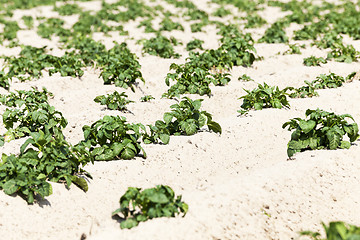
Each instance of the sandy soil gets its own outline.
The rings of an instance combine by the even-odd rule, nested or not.
[[[139,157],[129,161],[98,162],[85,168],[94,176],[89,183],[89,191],[85,193],[74,186],[67,190],[63,184],[52,183],[54,194],[30,206],[20,197],[7,195],[0,191],[0,237],[6,239],[79,239],[83,234],[90,239],[297,239],[301,230],[322,230],[321,222],[340,220],[360,225],[360,148],[358,140],[349,150],[335,150],[307,151],[296,155],[292,161],[287,159],[286,149],[291,133],[281,128],[283,123],[294,117],[303,117],[307,108],[320,108],[338,113],[348,113],[360,122],[360,81],[355,81],[337,89],[319,90],[320,97],[290,100],[291,109],[253,111],[246,117],[240,117],[236,110],[240,110],[241,101],[237,99],[244,94],[243,88],[251,89],[264,82],[282,88],[288,86],[302,87],[304,80],[313,81],[319,74],[332,72],[343,76],[360,69],[360,63],[345,64],[333,62],[317,67],[306,67],[302,64],[303,58],[311,55],[326,56],[326,52],[310,46],[309,42],[303,42],[308,45],[301,55],[278,55],[288,49],[285,44],[255,44],[258,55],[265,58],[261,61],[256,61],[251,68],[235,67],[231,72],[232,80],[226,87],[212,87],[213,96],[204,98],[202,109],[212,114],[215,121],[219,122],[223,129],[222,135],[208,132],[202,132],[190,137],[172,137],[169,145],[143,145],[149,157],[145,160]],[[125,25],[133,39],[113,33],[110,38],[99,33],[94,35],[94,39],[101,40],[110,48],[113,40],[120,42],[126,40],[130,48],[139,58],[146,84],[140,83],[135,93],[127,90],[130,99],[136,102],[127,107],[133,114],[107,110],[93,101],[96,96],[123,90],[110,85],[104,86],[98,70],[87,69],[81,79],[56,75],[29,82],[12,82],[11,90],[28,89],[32,86],[45,87],[55,95],[49,103],[62,113],[69,122],[65,132],[67,139],[73,144],[82,139],[82,125],[90,124],[106,115],[123,115],[131,122],[139,122],[151,125],[163,115],[175,101],[160,98],[167,89],[164,80],[171,63],[183,63],[187,55],[184,45],[175,49],[184,56],[179,59],[166,59],[142,54],[140,45],[135,44],[138,39],[151,37],[136,27],[138,20]],[[181,194],[189,206],[189,213],[184,217],[154,219],[146,222],[130,230],[121,230],[117,221],[111,218],[111,212],[119,206],[119,199],[128,187],[153,187],[158,184],[170,185],[177,194]],[[189,23],[181,20],[186,30],[168,33],[186,43],[194,37],[203,39],[205,48],[219,47],[217,31],[213,26],[206,27],[206,33],[191,34]],[[33,29],[18,32],[19,42],[39,47],[46,45],[56,48],[56,40],[50,41],[38,37]],[[17,11],[13,18],[18,19],[25,13],[35,16],[59,16],[49,7],[40,7],[35,10]],[[267,7],[262,14],[270,23],[285,15],[279,9]],[[4,153],[17,153],[24,138],[5,144],[0,151]],[[195,1],[200,8],[211,12],[214,6],[203,1]],[[0,47],[1,53],[6,55],[19,54],[19,48],[11,49]],[[236,79],[244,73],[252,77],[256,82],[241,82]],[[145,94],[151,94],[156,99],[144,104],[138,99]],[[84,3],[80,5],[87,9],[99,9],[100,3]],[[255,38],[259,38],[269,24],[260,29],[251,30]],[[76,21],[77,16],[65,17],[69,23]],[[349,40],[356,47],[360,46],[360,42]],[[5,89],[0,89],[0,93],[6,93]],[[200,96],[191,96],[194,100]]]

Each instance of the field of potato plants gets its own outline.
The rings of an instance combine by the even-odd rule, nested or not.
[[[215,239],[312,239],[351,240],[360,239],[360,157],[359,136],[360,106],[360,1],[350,0],[313,1],[309,0],[83,0],[74,1],[44,0],[0,0],[0,110],[1,114],[0,139],[1,156],[0,165],[0,237],[6,239]]]

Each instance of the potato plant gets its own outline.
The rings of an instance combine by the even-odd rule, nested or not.
[[[126,42],[121,44],[117,44],[105,54],[102,57],[100,61],[100,65],[102,69],[101,76],[104,80],[104,84],[110,84],[114,83],[116,87],[121,87],[126,89],[129,88],[133,91],[135,91],[136,80],[138,79],[145,82],[140,71],[141,66],[137,59],[137,56],[131,52],[128,48]]]
[[[216,122],[212,120],[212,115],[205,111],[200,111],[202,99],[192,100],[188,97],[184,97],[182,101],[178,104],[171,105],[172,112],[166,112],[163,117],[163,121],[160,120],[156,121],[155,126],[150,125],[150,134],[145,134],[143,138],[144,143],[157,143],[160,139],[164,144],[168,144],[170,139],[170,135],[192,135],[198,132],[202,127],[207,126],[210,131],[221,134],[222,130],[220,125]]]
[[[189,41],[186,46],[186,50],[189,51],[193,51],[191,50],[198,49],[203,50],[202,43],[203,45],[204,41],[199,39],[195,39],[190,41]]]
[[[303,60],[303,64],[306,66],[320,66],[320,63],[325,64],[327,63],[327,60],[321,57],[309,56],[311,57],[305,58]]]
[[[141,103],[142,102],[148,102],[154,99],[156,99],[151,95],[146,95],[140,98]]]
[[[104,95],[97,96],[94,100],[96,102],[101,104],[102,105],[106,105],[108,109],[113,110],[126,111],[127,109],[126,105],[135,101],[128,100],[127,97],[128,97],[125,93],[125,92],[120,93],[116,91],[115,90],[112,94]]]
[[[146,40],[143,43],[143,52],[152,55],[159,56],[163,58],[179,58],[180,54],[176,53],[173,47],[175,44],[175,46],[179,44],[176,39],[172,37],[172,38],[169,39],[164,36],[160,35],[157,35],[156,37]]]
[[[342,149],[346,149],[350,148],[352,142],[354,142],[359,136],[359,131],[357,123],[348,123],[347,119],[354,120],[352,116],[348,114],[339,115],[319,109],[313,110],[308,109],[305,114],[309,119],[294,118],[283,124],[282,128],[288,128],[289,131],[294,130],[291,135],[291,139],[288,144],[287,154],[291,158],[295,153],[311,149],[311,150],[320,149],[328,149],[332,150],[340,148]],[[350,140],[342,140],[346,134]]]
[[[74,183],[86,192],[88,189],[87,181],[79,175],[84,174],[91,178],[91,175],[82,169],[79,165],[84,165],[89,161],[88,156],[84,155],[80,158],[74,153],[70,144],[66,142],[62,134],[58,134],[44,133],[41,129],[36,132],[31,132],[29,137],[21,147],[20,155],[2,155],[2,160],[0,164],[0,187],[5,193],[9,195],[17,193],[26,198],[28,203],[34,203],[35,194],[43,198],[52,194],[52,188],[48,181],[57,182],[65,182],[67,187]]]
[[[316,92],[316,89],[313,82],[305,81],[303,82],[307,85],[297,88],[291,87],[285,88],[290,91],[289,96],[291,98],[304,98],[316,96],[320,95]]]
[[[245,90],[247,94],[239,98],[244,100],[241,106],[241,110],[237,111],[242,115],[247,114],[249,110],[253,109],[257,110],[261,110],[264,108],[276,108],[280,109],[284,107],[289,107],[289,103],[287,97],[286,89],[281,90],[276,86],[270,86],[265,83],[262,85],[258,83],[258,87],[252,90]]]
[[[140,223],[150,219],[162,217],[174,217],[182,212],[184,217],[188,210],[188,205],[182,201],[182,195],[175,197],[174,191],[169,186],[163,185],[158,185],[155,187],[142,190],[139,188],[129,187],[125,194],[120,197],[120,207],[111,214],[122,219],[120,226],[122,229],[126,228],[130,229],[136,226]]]
[[[16,106],[12,108],[7,108],[3,114],[3,122],[5,127],[8,131],[5,134],[4,138],[8,141],[26,136],[27,136],[32,132],[36,132],[41,130],[48,134],[58,134],[62,133],[62,129],[66,127],[67,121],[63,116],[61,112],[57,111],[54,107],[45,102],[41,103],[35,103],[19,101],[15,103]]]
[[[146,131],[144,126],[141,124],[128,124],[125,117],[115,116],[105,116],[104,118],[95,122],[90,126],[87,125],[83,126],[84,140],[80,142],[77,146],[78,147],[84,146],[90,152],[93,159],[97,161],[107,161],[119,159],[124,159],[126,160],[131,159],[140,154],[141,150],[143,158],[146,158],[146,154],[143,148],[141,147],[140,142],[142,135],[142,131]]]

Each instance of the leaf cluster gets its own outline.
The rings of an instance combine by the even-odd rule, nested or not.
[[[104,95],[97,96],[94,100],[96,102],[101,104],[102,105],[106,105],[108,109],[113,110],[126,111],[127,109],[126,105],[135,101],[128,100],[127,97],[128,97],[125,93],[125,92],[120,93],[116,91],[115,90],[112,94]]]
[[[222,45],[217,49],[213,49],[207,50],[202,53],[194,52],[190,52],[186,64],[173,64],[170,66],[170,70],[175,70],[175,73],[168,73],[165,82],[170,87],[170,79],[176,82],[163,96],[170,98],[186,93],[205,95],[204,94],[210,95],[211,91],[209,86],[212,82],[215,86],[220,85],[226,85],[231,80],[229,74],[224,71],[231,69],[234,66],[251,66],[255,59],[256,50],[253,45],[253,40],[249,34],[244,35],[238,32],[237,28],[224,26],[220,31],[224,35],[221,41]]]
[[[174,44],[176,46],[178,43],[176,39],[172,37],[169,39],[164,36],[160,35],[156,35],[158,36],[145,40],[143,43],[143,52],[152,55],[159,56],[163,58],[179,58],[181,55],[175,52],[174,47],[173,49]]]
[[[308,236],[312,239],[315,240],[349,240],[354,239],[352,240],[359,239],[360,237],[360,227],[357,226],[344,223],[344,222],[339,221],[337,222],[330,222],[328,226],[323,223],[322,224],[326,234],[326,238],[321,238],[321,234],[319,232],[305,231],[300,232],[301,237],[302,236]]]
[[[128,228],[132,228],[136,226],[141,222],[143,222],[149,219],[161,217],[174,217],[182,212],[184,217],[188,210],[188,205],[180,199],[182,199],[181,195],[175,198],[175,194],[173,190],[168,186],[164,185],[158,185],[154,188],[151,188],[142,190],[142,192],[140,188],[129,187],[125,194],[121,196],[120,201],[120,208],[116,210],[111,214],[116,217],[120,212],[124,220],[120,224],[121,229]]]
[[[41,130],[47,134],[62,134],[62,129],[66,127],[67,121],[63,116],[61,112],[57,111],[54,107],[49,105],[47,101],[47,95],[50,93],[45,89],[41,92],[34,89],[29,91],[17,91],[17,93],[11,93],[5,96],[1,94],[0,101],[1,103],[9,107],[5,111],[2,116],[5,127],[8,130],[5,134],[5,139],[8,141],[26,136],[27,136],[32,132],[36,132]]]
[[[150,130],[150,134],[145,134],[143,138],[145,144],[153,143],[153,142],[157,143],[159,138],[164,144],[168,144],[170,139],[170,135],[192,135],[198,132],[202,127],[207,126],[209,130],[216,132],[221,134],[222,130],[220,125],[216,122],[212,120],[212,115],[205,111],[200,111],[202,99],[192,100],[188,97],[184,97],[180,103],[176,104],[170,106],[172,112],[166,112],[163,117],[163,121],[160,120],[156,121],[155,126],[149,125]]]
[[[145,81],[140,70],[141,66],[137,59],[137,56],[129,50],[126,43],[120,43],[122,44],[117,44],[105,54],[104,54],[99,62],[102,69],[100,76],[103,78],[104,84],[109,84],[114,83],[116,87],[121,87],[126,89],[129,88],[134,92],[135,90],[136,80],[138,79],[144,82]]]
[[[238,111],[241,115],[247,114],[249,110],[253,109],[257,110],[261,110],[264,108],[276,108],[280,109],[284,107],[289,107],[289,103],[287,99],[287,92],[286,94],[287,89],[280,90],[278,86],[270,86],[265,83],[262,85],[258,83],[258,87],[252,90],[248,90],[244,89],[247,94],[239,98],[244,100],[241,106],[242,109]]]
[[[68,16],[80,13],[82,12],[82,10],[79,6],[79,5],[75,3],[76,4],[65,4],[58,7],[55,6],[54,9],[54,11],[56,11],[62,16]]]
[[[300,48],[305,48],[305,45],[291,44],[287,45],[289,46],[289,49],[283,53],[283,55],[292,54],[301,54],[301,52]]]
[[[349,114],[337,115],[334,113],[324,111],[319,109],[313,110],[308,109],[305,114],[309,118],[308,120],[299,118],[295,118],[283,124],[283,128],[288,127],[288,131],[295,130],[291,135],[291,139],[288,144],[287,152],[289,157],[292,157],[295,153],[309,149],[313,150],[318,149],[329,149],[333,150],[339,148],[345,149],[350,148],[352,142],[354,142],[359,136],[359,131],[357,123],[348,123],[346,119],[350,119],[354,121],[353,117]],[[347,134],[349,141],[342,139]]]
[[[265,31],[265,32],[263,37],[260,38],[258,42],[263,43],[263,42],[268,43],[286,43],[288,42],[288,38],[284,29],[286,25],[284,22],[278,21],[274,23]]]
[[[199,39],[196,39],[189,41],[186,46],[186,50],[189,51],[196,49],[198,49],[203,50],[202,43],[203,45],[204,41]]]
[[[311,57],[305,58],[303,60],[303,64],[306,66],[320,66],[320,63],[325,64],[327,63],[327,60],[321,57],[309,56]]]
[[[156,99],[151,95],[146,95],[140,98],[141,103],[142,102],[149,102],[151,100]]]
[[[39,24],[37,28],[37,34],[42,37],[47,39],[51,39],[52,35],[63,36],[69,37],[71,34],[70,30],[66,29],[63,27],[65,22],[64,20],[57,18],[47,18],[45,22]]]
[[[246,21],[245,28],[257,28],[261,27],[267,23],[267,21],[259,15],[255,13],[251,14],[248,14],[245,18]]]
[[[123,159],[127,160],[135,157],[142,151],[144,159],[146,158],[146,154],[143,148],[141,147],[140,142],[142,135],[142,131],[146,131],[145,127],[141,124],[128,124],[125,117],[115,116],[105,116],[104,118],[95,122],[90,126],[87,125],[83,126],[84,140],[77,145],[79,146],[83,146],[88,149],[93,159],[97,161],[107,161],[117,159]]]
[[[54,135],[49,133],[44,133],[41,129],[36,132],[31,132],[30,136],[20,148],[20,154],[17,156],[13,154],[9,155],[3,154],[0,164],[0,187],[9,195],[17,193],[25,197],[28,203],[33,203],[35,194],[43,198],[52,194],[52,188],[48,181],[57,182],[65,182],[67,187],[74,183],[86,192],[88,188],[86,180],[78,175],[83,173],[87,176],[91,178],[89,174],[80,168],[81,163],[85,165],[84,158],[79,158],[73,151],[72,147],[65,140],[61,134]]]
[[[161,26],[159,30],[160,31],[171,31],[175,30],[184,31],[184,27],[180,24],[181,23],[175,22],[168,17],[165,17],[161,22],[160,24]]]
[[[314,85],[313,82],[305,81],[304,80],[305,86],[300,87],[298,88],[288,87],[287,89],[290,91],[289,96],[291,98],[304,98],[309,97],[318,96],[318,94]]]

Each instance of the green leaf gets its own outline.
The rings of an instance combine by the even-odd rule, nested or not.
[[[160,137],[160,139],[164,144],[168,144],[170,140],[170,135],[168,134],[160,134],[159,139]]]
[[[261,103],[256,103],[258,102],[254,103],[254,109],[257,110],[262,110],[263,108],[263,104]]]
[[[194,123],[185,123],[187,124],[183,124],[185,125],[185,129],[186,135],[189,135],[187,136],[195,134],[197,131],[197,125]]]
[[[308,133],[315,128],[316,124],[316,122],[312,120],[304,121],[305,120],[300,120],[299,125],[300,127],[304,132],[306,134]]]
[[[222,133],[222,129],[221,127],[217,122],[211,121],[212,122],[208,122],[208,125],[207,123],[209,130],[215,131],[213,132],[217,133],[221,133],[220,134]]]
[[[148,196],[148,197],[151,202],[163,204],[168,202],[169,201],[165,194],[157,192],[156,192],[152,194]]]
[[[88,190],[88,186],[87,181],[83,178],[76,176],[71,176],[71,181],[74,183],[85,192],[89,191]]]
[[[330,130],[326,132],[326,136],[329,142],[329,147],[332,151],[333,150],[337,149],[340,143],[340,136],[335,132]]]
[[[15,193],[16,191],[17,193],[18,187],[16,183],[16,180],[15,179],[11,179],[9,180],[2,185],[4,186],[2,186],[4,190],[5,194],[10,195]]]
[[[173,118],[173,114],[168,112],[164,113],[164,114],[163,118],[165,123],[168,124],[170,123]]]
[[[138,226],[138,221],[137,221],[133,218],[129,218],[125,220],[120,223],[120,228],[123,229],[130,229],[134,227]]]
[[[121,158],[127,160],[129,160],[135,157],[135,153],[130,148],[126,148],[122,151],[121,156]]]
[[[348,149],[352,146],[351,145],[349,141],[341,141],[340,144],[339,148],[340,147],[342,149]]]

